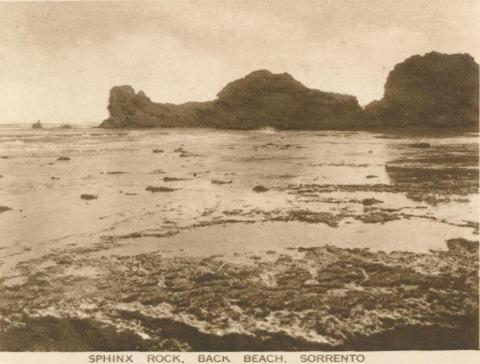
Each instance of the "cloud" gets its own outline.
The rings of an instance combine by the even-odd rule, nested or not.
[[[243,1],[183,1],[92,3],[26,3],[0,4],[0,82],[5,91],[0,100],[3,122],[30,121],[39,118],[46,121],[71,122],[97,122],[106,116],[106,103],[110,87],[116,84],[130,84],[137,89],[143,89],[154,101],[175,102],[212,99],[225,84],[254,70],[266,68],[274,72],[288,72],[308,86],[325,90],[355,94],[363,104],[381,96],[386,76],[393,65],[411,55],[436,50],[444,52],[469,52],[475,56],[480,56],[477,28],[478,3],[466,0],[452,5],[439,0],[394,2],[387,0],[353,1]]]

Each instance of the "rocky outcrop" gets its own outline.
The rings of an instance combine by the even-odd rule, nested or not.
[[[214,111],[220,126],[226,125],[235,128],[248,128],[271,127],[279,129],[339,129],[354,128],[362,119],[362,110],[354,96],[325,92],[307,88],[287,73],[279,74],[273,74],[268,71],[263,70],[254,72],[243,78],[230,83],[218,93],[218,99],[214,101]]]
[[[137,94],[131,86],[116,86],[111,89],[108,109],[111,115],[99,126],[106,128],[129,127],[205,127],[243,129],[270,127],[281,129],[325,129],[329,130],[354,129],[384,129],[441,128],[478,130],[479,66],[469,54],[444,54],[432,52],[422,56],[416,55],[395,66],[387,78],[384,95],[381,100],[372,102],[363,111],[354,96],[321,91],[308,88],[287,73],[274,74],[266,70],[255,71],[243,78],[227,84],[217,95],[215,100],[207,102],[192,102],[179,105],[153,102],[140,90]]]
[[[367,116],[371,123],[377,126],[398,128],[413,127],[440,127],[478,129],[479,107],[479,66],[469,54],[454,54],[450,55],[432,52],[423,56],[415,55],[396,65],[389,75],[386,81],[384,95],[381,100],[370,103],[365,109]]]
[[[270,127],[281,129],[339,129],[354,128],[362,119],[363,112],[354,96],[324,92],[308,88],[288,74],[273,74],[265,69],[251,73],[243,78],[230,83],[220,91],[214,101],[199,103],[187,103],[181,105],[154,103],[141,91],[136,94],[132,86],[116,86],[111,89],[108,109],[111,116],[102,123],[100,127],[209,127],[243,129]]]
[[[137,94],[131,86],[126,85],[124,86],[116,86],[111,89],[108,108],[110,114],[109,118],[102,122],[101,127],[109,128],[128,127],[188,127],[201,126],[199,115],[208,103],[189,103],[181,105],[154,103],[140,90]]]

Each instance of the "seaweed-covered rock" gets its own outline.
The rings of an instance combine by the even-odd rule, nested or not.
[[[478,242],[458,238],[447,241],[447,250],[432,250],[428,253],[371,251],[367,249],[348,249],[327,245],[294,249],[279,255],[266,253],[251,261],[225,261],[220,257],[169,257],[157,252],[130,256],[90,257],[58,251],[24,265],[23,280],[15,285],[5,279],[0,280],[0,321],[3,325],[0,335],[0,350],[169,350],[223,351],[234,350],[250,351],[263,350],[321,350],[478,349]],[[103,272],[96,274],[72,276],[78,270]],[[175,340],[179,345],[166,345],[166,339]],[[431,333],[423,337],[419,332]]]

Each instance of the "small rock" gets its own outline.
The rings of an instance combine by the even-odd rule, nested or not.
[[[70,159],[69,157],[61,156],[56,159],[59,161],[69,161]]]
[[[183,178],[169,177],[164,177],[163,180],[165,182],[169,182],[180,181],[187,180]]]
[[[175,191],[175,189],[167,187],[159,186],[160,187],[153,186],[149,186],[145,189],[148,191],[153,192],[151,193],[160,192],[171,192]]]
[[[34,123],[31,125],[33,129],[39,129],[43,128],[43,127],[40,121],[38,119],[38,121]]]
[[[165,151],[161,149],[153,149],[152,152],[155,153],[162,153]]]
[[[268,188],[265,187],[261,185],[258,185],[253,188],[253,191],[259,193],[268,191]]]
[[[0,213],[7,211],[13,210],[12,209],[6,206],[0,206]]]
[[[219,180],[213,179],[215,180],[211,180],[212,185],[213,184],[217,184],[221,185],[226,184],[231,184],[232,182],[232,180],[226,181]]]
[[[83,194],[79,197],[82,199],[87,200],[93,200],[98,198],[98,196],[97,195],[87,194]]]
[[[180,157],[184,158],[187,157],[198,157],[201,156],[195,153],[192,153],[187,151],[183,151],[180,155]]]
[[[362,204],[366,206],[370,206],[374,204],[383,203],[383,201],[373,198],[362,199]]]
[[[152,174],[164,174],[165,172],[159,169],[155,169],[157,170],[153,170],[152,172],[149,173]]]
[[[421,143],[413,143],[408,145],[409,147],[414,148],[421,148],[423,149],[432,147],[430,143],[423,142],[419,142]]]

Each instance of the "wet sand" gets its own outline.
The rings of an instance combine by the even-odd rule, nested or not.
[[[37,130],[10,128],[0,132],[0,205],[11,209],[0,212],[0,282],[1,322],[0,349],[21,350],[21,344],[37,350],[74,349],[74,345],[57,340],[57,346],[39,342],[12,344],[18,332],[35,327],[44,334],[55,329],[78,333],[78,326],[87,325],[101,334],[105,324],[118,340],[95,349],[120,350],[127,336],[143,350],[231,350],[254,349],[255,336],[261,349],[355,348],[359,345],[369,349],[373,339],[397,329],[410,334],[429,327],[456,332],[458,348],[471,348],[476,333],[466,323],[478,313],[478,136],[471,134],[435,138],[395,136],[361,132],[296,132],[169,129],[110,131],[89,128]],[[430,345],[445,345],[440,337]]]

